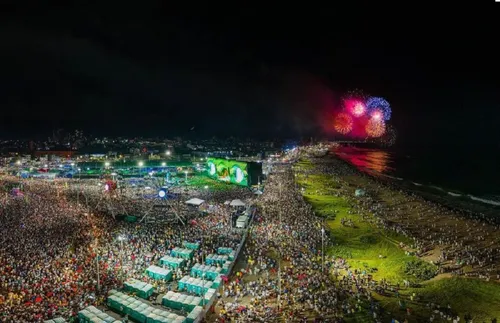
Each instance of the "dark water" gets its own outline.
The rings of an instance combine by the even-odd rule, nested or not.
[[[465,150],[444,149],[424,150],[408,152],[356,147],[341,147],[335,150],[338,156],[356,166],[359,170],[374,172],[386,176],[390,176],[395,180],[411,182],[415,186],[427,187],[445,192],[452,197],[465,196],[481,202],[493,205],[500,205],[500,166],[498,153],[485,150],[477,150],[473,149]]]

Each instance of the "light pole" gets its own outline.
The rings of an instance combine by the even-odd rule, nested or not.
[[[278,263],[278,295],[277,299],[278,303],[278,311],[280,311],[281,306],[280,302],[281,304],[281,250],[282,249],[278,248],[278,258],[279,256]],[[281,209],[279,209],[279,219],[280,231],[282,228],[282,222]],[[280,182],[279,187],[279,198],[281,202],[281,195],[282,191],[281,189],[282,187]]]
[[[100,291],[100,278],[99,267],[99,263],[100,257],[98,253],[97,252],[96,259],[97,275],[97,290]]]
[[[139,170],[139,177],[141,175],[142,171],[142,166],[145,164],[141,161],[138,162]]]
[[[80,192],[81,186],[80,188],[81,182],[80,184],[81,176],[81,168],[76,169],[78,170],[79,179],[78,183],[77,192],[77,203],[79,206],[79,198]]]
[[[187,183],[188,173],[188,171],[184,171],[185,175],[185,183]]]
[[[123,242],[126,238],[122,235],[121,234],[118,238],[118,239],[120,242],[121,247],[120,258],[120,271],[121,277],[123,280],[123,259],[124,249]]]
[[[324,235],[325,231],[323,226],[321,229],[322,239],[322,273],[324,273]]]
[[[281,301],[281,252],[279,252],[278,267],[278,295],[277,299],[278,305],[278,311],[280,310],[281,304],[280,305]]]

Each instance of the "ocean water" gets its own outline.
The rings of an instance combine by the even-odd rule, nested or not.
[[[356,147],[340,147],[334,150],[339,157],[352,164],[362,171],[369,172],[377,175],[389,177],[397,181],[404,181],[421,189],[426,188],[444,193],[451,197],[462,198],[467,198],[475,201],[493,206],[500,206],[500,161],[498,153],[485,149],[442,149],[396,150]]]

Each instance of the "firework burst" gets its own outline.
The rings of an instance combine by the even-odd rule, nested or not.
[[[360,117],[366,114],[367,108],[365,103],[367,96],[360,90],[355,90],[347,93],[343,98],[343,106],[345,111],[356,117]]]
[[[335,118],[334,123],[334,127],[336,131],[342,134],[347,134],[352,131],[353,124],[353,120],[351,116],[349,114],[340,112]]]
[[[382,146],[388,147],[392,146],[395,144],[397,137],[397,132],[395,128],[391,125],[387,125],[385,134],[380,138],[380,142]]]
[[[380,137],[385,134],[386,129],[385,124],[383,120],[377,120],[373,118],[368,121],[368,122],[365,129],[368,136],[371,137],[376,138]]]
[[[373,117],[377,116],[378,119],[379,118],[379,114],[385,121],[390,120],[392,112],[391,109],[390,105],[388,101],[381,97],[369,97],[366,101],[366,106],[369,114]]]

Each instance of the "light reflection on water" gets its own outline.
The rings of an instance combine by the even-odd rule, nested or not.
[[[386,174],[394,170],[394,168],[390,166],[392,162],[391,154],[385,151],[376,149],[367,149],[348,147],[340,147],[335,150],[336,154],[341,158],[351,163],[357,167],[361,170],[366,170],[373,171],[379,173]]]

